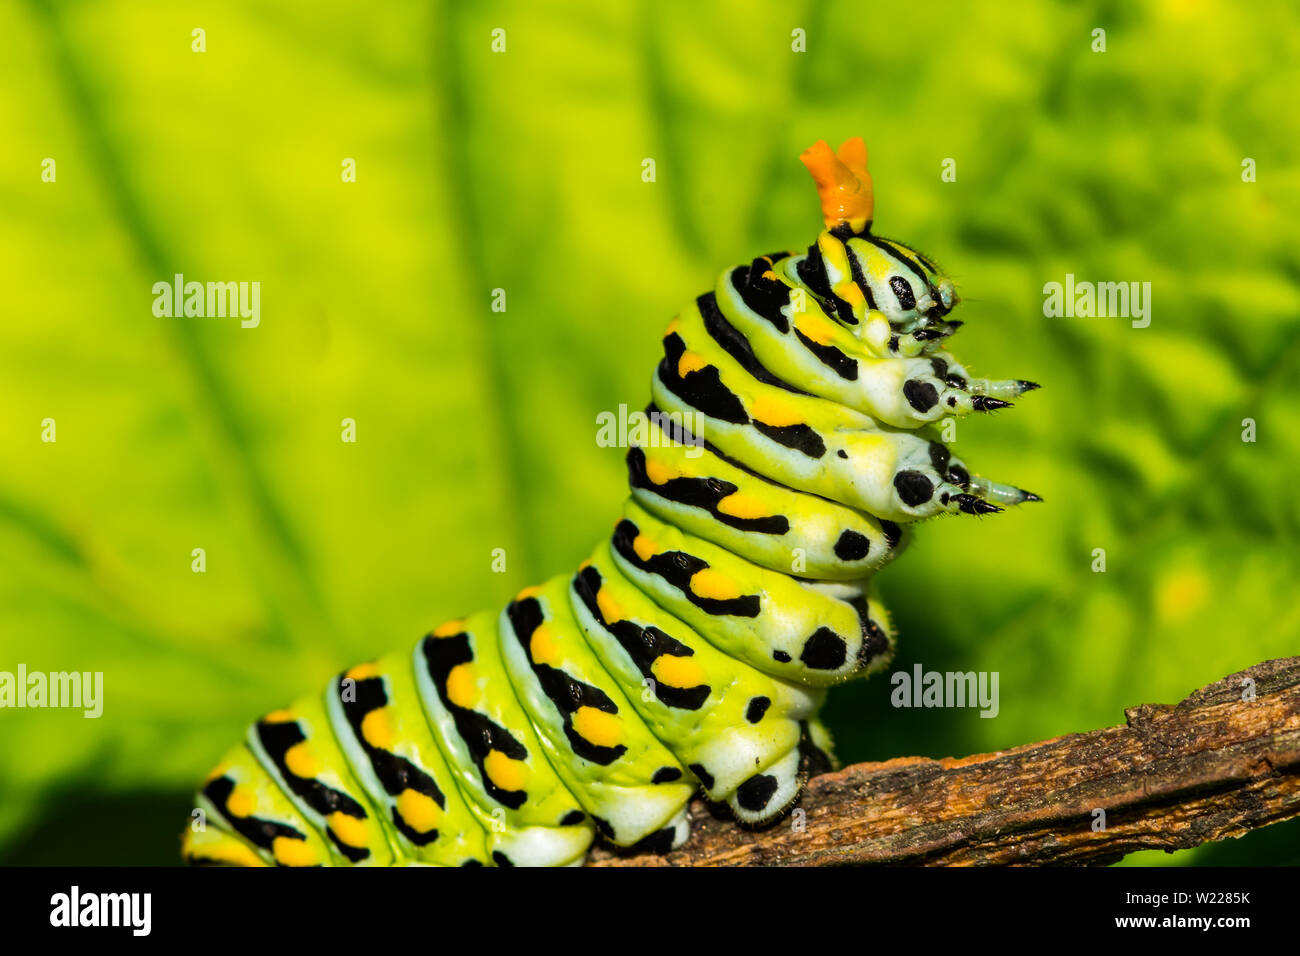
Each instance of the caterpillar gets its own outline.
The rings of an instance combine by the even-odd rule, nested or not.
[[[834,767],[831,737],[817,716],[828,687],[887,666],[896,642],[888,614],[870,592],[871,577],[905,548],[911,523],[940,514],[987,514],[1040,497],[975,474],[932,433],[941,417],[1006,408],[1034,382],[973,378],[944,345],[962,323],[949,317],[959,301],[954,283],[929,256],[872,232],[874,197],[864,141],[854,137],[834,151],[822,140],[801,155],[818,188],[825,227],[805,252],[765,254],[725,272],[667,326],[646,412],[650,427],[630,438],[626,457],[630,494],[612,532],[575,571],[520,591],[506,607],[442,623],[410,647],[345,670],[323,692],[261,717],[212,772],[195,797],[205,822],[183,833],[182,857],[189,863],[219,865],[577,865],[598,836],[613,846],[667,852],[689,839],[688,805],[695,793],[728,806],[741,824],[762,826],[793,806],[807,777]]]

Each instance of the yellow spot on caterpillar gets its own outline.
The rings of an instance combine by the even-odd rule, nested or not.
[[[592,565],[590,559],[584,559],[579,566],[579,570],[584,570]]]
[[[866,300],[859,286],[850,280],[846,280],[836,285],[832,291],[840,298],[847,302],[855,315],[861,316],[866,308]]]
[[[529,586],[522,589],[515,597],[516,602],[539,596],[542,590],[540,586]]]
[[[761,277],[764,279],[775,281],[779,281],[778,277],[775,272],[769,269],[763,273]]]
[[[337,811],[327,816],[327,822],[331,831],[344,843],[353,847],[363,847],[367,845],[369,833],[365,820]]]
[[[646,463],[646,472],[649,479],[656,485],[661,485],[683,474],[680,470],[657,459],[647,456]]]
[[[597,606],[605,622],[612,624],[617,621],[622,620],[625,616],[623,609],[611,595],[608,588],[602,587],[596,595]]]
[[[750,410],[753,417],[768,425],[778,427],[797,424],[803,422],[803,416],[793,407],[783,400],[760,394],[753,402]]]
[[[256,798],[251,789],[245,784],[238,784],[232,790],[226,802],[225,810],[229,815],[242,818],[250,816],[256,808]]]
[[[670,322],[664,332],[664,338],[678,331],[680,325],[680,321],[679,317],[674,317]]]
[[[263,867],[267,865],[252,849],[236,839],[221,833],[215,840],[211,838],[205,839],[200,845],[196,845],[198,837],[188,830],[185,835],[183,855],[186,860],[210,860],[235,866],[250,867]]]
[[[848,249],[844,243],[827,233],[822,233],[818,240],[818,245],[827,264],[828,272],[835,276],[832,285],[832,291],[851,306],[856,315],[861,316],[866,304],[864,295],[852,278]]]
[[[632,544],[633,550],[642,561],[647,561],[657,553],[659,549],[657,543],[643,534],[638,534]]]
[[[719,512],[735,517],[745,519],[751,519],[766,516],[769,510],[762,501],[755,497],[746,495],[741,492],[736,492],[718,501],[717,507]]]
[[[667,685],[680,688],[694,687],[705,683],[703,668],[692,658],[663,654],[656,658],[651,667],[656,679]]]
[[[373,662],[367,662],[355,666],[347,671],[344,676],[356,680],[360,680],[372,678],[378,676],[379,672],[376,666]]]
[[[893,469],[897,461],[897,452],[890,435],[858,432],[844,437],[852,459],[869,461],[878,460],[883,468]]]
[[[618,745],[623,737],[621,723],[617,715],[610,714],[590,706],[581,706],[575,711],[572,718],[574,730],[582,737],[596,746],[611,747]]]
[[[284,756],[285,764],[289,771],[300,778],[309,779],[315,778],[321,772],[321,762],[311,748],[308,741],[301,741],[288,749]]]
[[[262,723],[282,723],[291,722],[296,719],[291,709],[287,708],[282,708],[273,711],[265,715],[262,719]]]
[[[369,711],[364,717],[361,726],[362,736],[369,745],[378,749],[388,750],[392,747],[394,736],[390,709],[386,706]]]
[[[410,827],[420,833],[426,833],[434,829],[438,824],[442,815],[441,809],[430,796],[409,788],[403,790],[396,800],[398,812]]]
[[[432,635],[436,637],[441,637],[454,636],[464,631],[464,621],[460,619],[445,622],[437,627],[432,631]]]
[[[690,581],[690,587],[695,594],[701,597],[716,600],[731,600],[741,596],[741,592],[733,581],[725,575],[712,568],[704,568],[693,575]]]
[[[529,648],[530,657],[534,663],[558,666],[562,658],[554,633],[548,623],[542,622],[534,631],[531,637]]]
[[[827,345],[834,339],[836,328],[825,316],[821,316],[810,313],[801,313],[795,320],[795,325],[797,329],[814,342],[820,345]]]
[[[869,278],[882,282],[886,280],[889,274],[895,267],[894,260],[886,255],[874,246],[864,241],[854,239],[852,247]]]
[[[449,672],[446,682],[446,691],[448,698],[452,704],[467,709],[471,709],[477,696],[477,682],[472,663],[467,662],[457,665]]]
[[[684,376],[690,373],[705,368],[708,364],[704,357],[694,352],[688,350],[683,352],[679,360],[678,369],[679,376]]]
[[[309,866],[318,862],[315,851],[303,840],[284,836],[277,836],[272,843],[272,853],[277,862],[286,866]]]
[[[519,791],[524,789],[529,773],[525,762],[511,759],[499,750],[491,749],[484,761],[484,769],[491,781],[498,787],[504,790]]]
[[[210,849],[208,853],[209,857],[232,865],[249,868],[256,867],[264,867],[268,864],[250,848],[241,844],[232,841]]]

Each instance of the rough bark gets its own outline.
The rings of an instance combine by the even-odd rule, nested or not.
[[[1300,657],[1267,661],[1205,687],[1176,706],[1146,705],[1128,708],[1126,724],[1024,745],[1002,752],[936,760],[914,757],[854,765],[812,779],[794,814],[763,831],[744,830],[697,800],[692,807],[692,838],[683,849],[662,856],[595,851],[589,866],[735,866],[1104,864],[1139,849],[1182,849],[1300,816]],[[1104,827],[1096,825],[1098,809],[1105,812]]]

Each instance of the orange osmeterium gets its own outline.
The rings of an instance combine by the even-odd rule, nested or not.
[[[820,140],[801,154],[801,160],[813,176],[819,193],[825,225],[829,229],[845,223],[856,233],[866,231],[873,217],[873,188],[870,175],[867,170],[867,149],[861,136],[846,140],[835,153],[824,140]]]

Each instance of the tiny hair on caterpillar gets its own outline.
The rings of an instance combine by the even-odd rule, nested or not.
[[[771,823],[792,808],[808,777],[834,767],[830,735],[818,717],[828,687],[886,667],[896,643],[888,614],[870,592],[871,576],[902,551],[912,523],[941,513],[981,515],[1040,498],[1026,491],[979,476],[930,433],[939,418],[1005,408],[1034,382],[974,378],[945,347],[962,323],[949,318],[959,301],[954,285],[930,257],[872,232],[874,197],[864,141],[854,137],[835,150],[822,140],[801,155],[818,189],[825,227],[804,253],[775,252],[730,269],[671,320],[651,385],[648,435],[634,435],[626,456],[630,494],[612,531],[575,570],[522,590],[504,607],[446,621],[409,646],[343,671],[321,692],[261,717],[213,769],[196,796],[207,824],[183,833],[183,859],[208,865],[579,865],[597,836],[610,845],[667,853],[690,838],[687,806],[697,793],[726,806],[745,826]]]

